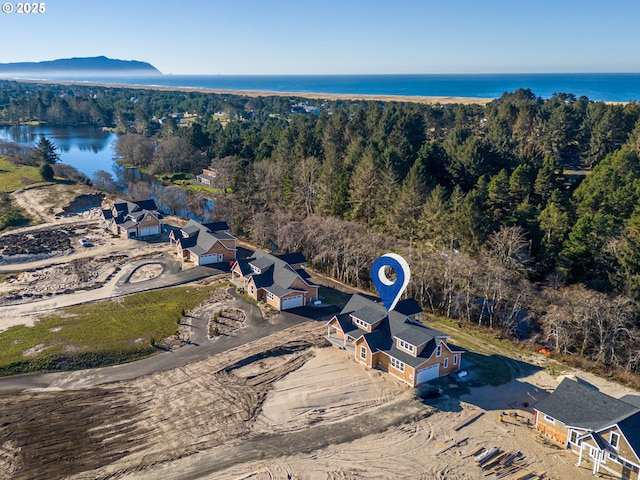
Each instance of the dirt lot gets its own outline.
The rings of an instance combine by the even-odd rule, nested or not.
[[[29,392],[0,398],[0,478],[68,478],[83,479],[132,478],[140,479],[236,478],[417,478],[476,479],[484,477],[471,455],[481,447],[497,446],[507,451],[518,451],[534,471],[547,473],[547,478],[592,479],[589,469],[574,467],[575,458],[565,451],[537,442],[535,431],[525,424],[531,413],[520,407],[517,419],[507,416],[504,424],[497,421],[506,404],[521,405],[543,398],[546,394],[540,387],[553,387],[559,382],[542,369],[499,387],[470,388],[461,396],[450,395],[456,389],[444,390],[445,396],[424,403],[417,399],[412,390],[382,372],[361,368],[346,352],[324,346],[325,326],[309,321],[285,331],[185,367],[103,387],[59,392]],[[451,427],[477,411],[485,414],[456,433]],[[604,383],[607,393],[622,395],[625,390]],[[463,439],[460,445],[440,455],[436,453]]]

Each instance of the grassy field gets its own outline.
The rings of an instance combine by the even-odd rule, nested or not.
[[[188,311],[210,296],[215,287],[197,287],[189,286],[145,292],[112,300],[64,308],[59,315],[44,318],[33,327],[15,326],[0,334],[0,376],[40,371],[70,370],[103,366],[131,361],[151,355],[158,351],[152,344],[177,333],[177,324],[183,311]]]
[[[23,166],[15,165],[5,158],[0,156],[0,192],[11,192],[19,189],[28,184],[42,181],[42,179],[38,167],[28,166]]]

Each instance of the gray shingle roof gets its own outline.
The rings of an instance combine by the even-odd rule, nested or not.
[[[350,313],[355,317],[359,319],[365,323],[369,325],[374,325],[382,320],[387,317],[387,312],[382,312],[377,309],[370,306],[366,306]]]
[[[273,284],[273,285],[263,287],[264,289],[265,290],[273,294],[278,297],[282,297],[287,294],[294,292],[304,293],[300,290],[290,289],[284,288],[278,285]]]
[[[367,332],[359,328],[353,323],[349,314],[337,314],[336,318],[343,332],[357,339],[361,336],[367,334]]]
[[[103,216],[106,220],[111,220],[112,218],[117,225],[121,225],[127,228],[134,225],[149,212],[153,214],[157,218],[163,218],[157,210],[156,202],[152,199],[133,202],[126,201],[121,199],[116,199],[113,206],[117,213],[114,217],[112,210],[102,210]]]
[[[408,298],[400,301],[395,306],[394,310],[404,315],[409,316],[418,314],[423,312],[423,311],[420,305],[416,300],[412,298]]]
[[[620,429],[629,443],[637,457],[640,458],[640,412],[638,412],[629,416],[617,423]]]
[[[304,264],[308,263],[305,257],[301,252],[291,252],[293,253],[281,254],[275,256],[290,265]]]
[[[383,352],[412,367],[416,367],[424,363],[432,354],[436,347],[436,337],[449,337],[446,334],[420,324],[410,321],[406,314],[401,313],[395,310],[388,312],[383,304],[366,298],[355,293],[349,300],[337,318],[345,334],[346,320],[351,313],[358,318],[370,324],[374,324],[381,319],[382,321],[375,331],[363,334],[371,349]],[[426,344],[421,353],[416,357],[398,348],[394,336],[416,346]],[[457,351],[464,351],[453,347],[451,349]]]
[[[256,250],[251,258],[239,262],[242,273],[245,277],[251,276],[253,278],[257,288],[263,288],[278,296],[295,291],[302,291],[290,288],[294,281],[300,277],[310,285],[315,285],[307,279],[308,275],[303,276],[299,274],[298,269],[294,271],[290,265],[280,257],[285,257],[284,255],[280,256],[273,255],[261,250]],[[262,272],[259,274],[252,273],[251,266],[253,266]]]
[[[223,231],[213,231],[209,229],[207,225],[226,225],[226,222],[220,222],[213,224],[201,224],[193,220],[189,220],[181,230],[190,236],[186,238],[181,238],[177,241],[183,249],[188,249],[193,253],[197,255],[201,255],[209,251],[218,240],[236,240],[234,237]]]
[[[566,377],[558,386],[553,393],[534,407],[539,411],[569,426],[596,431],[614,424],[620,419],[625,418],[631,414],[639,411],[637,407],[609,396],[592,387]]]

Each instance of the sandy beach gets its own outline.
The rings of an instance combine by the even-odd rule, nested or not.
[[[21,83],[29,83],[61,85],[96,86],[108,88],[121,88],[147,90],[194,92],[227,95],[235,95],[251,97],[265,97],[274,96],[304,98],[312,100],[320,99],[327,100],[352,100],[419,103],[429,105],[459,104],[468,105],[485,105],[495,100],[494,98],[483,98],[448,96],[409,96],[387,95],[343,94],[337,94],[306,92],[287,92],[244,90],[226,90],[190,87],[180,87],[153,85],[110,84],[104,83],[62,81],[50,80],[21,80],[15,80]]]

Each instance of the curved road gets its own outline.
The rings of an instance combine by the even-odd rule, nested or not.
[[[0,394],[13,393],[28,389],[57,389],[62,390],[83,388],[120,381],[133,379],[138,377],[179,367],[192,362],[202,360],[221,352],[234,348],[309,320],[324,320],[334,313],[335,309],[325,308],[317,310],[306,307],[296,309],[296,313],[282,312],[269,322],[264,320],[258,307],[242,298],[230,289],[229,292],[239,303],[238,307],[246,312],[247,318],[247,326],[236,331],[233,335],[221,336],[212,341],[207,340],[186,345],[172,352],[165,352],[134,362],[108,367],[78,371],[34,374],[0,378]],[[207,326],[205,320],[196,321],[192,328],[197,331],[193,339],[204,339]]]
[[[0,307],[0,317],[13,317],[38,313],[69,306],[150,290],[169,287],[184,284],[214,275],[223,274],[223,270],[199,266],[183,270],[180,263],[167,256],[163,258],[148,258],[134,261],[128,264],[113,278],[102,287],[91,290],[84,290],[69,294],[58,295],[42,300],[19,304]],[[134,272],[142,266],[149,264],[159,264],[163,266],[163,272],[157,277],[148,280],[131,283],[129,281]]]

